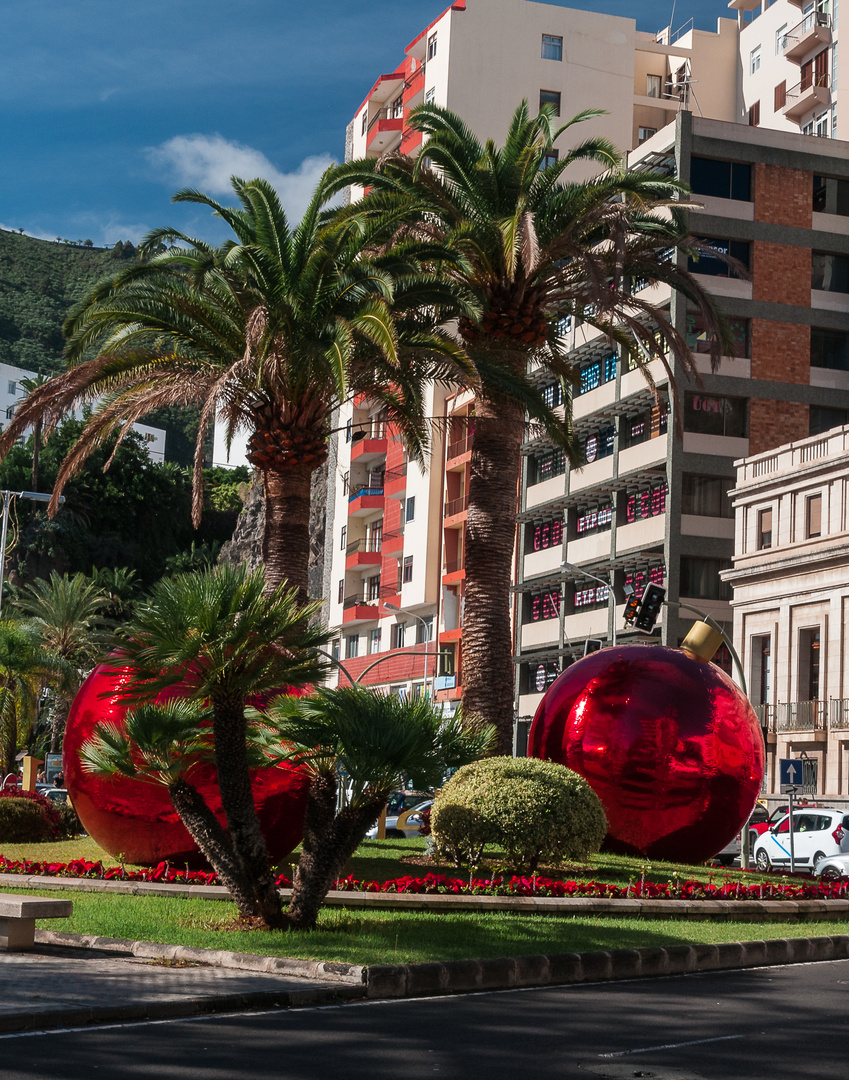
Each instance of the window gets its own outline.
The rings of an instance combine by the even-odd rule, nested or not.
[[[406,556],[403,561],[403,568],[402,583],[408,583],[413,581],[413,556]]]
[[[587,437],[583,441],[584,456],[587,463],[612,455],[614,451],[615,439],[615,427],[611,426]]]
[[[345,433],[346,431],[345,439],[346,443],[350,443],[352,440],[352,433],[353,423],[352,419],[348,419],[346,423]]]
[[[834,214],[844,216],[849,216],[849,180],[813,175],[813,202],[812,209],[816,212]]]
[[[347,525],[341,529],[340,534],[340,549],[345,551],[347,544]]]
[[[437,33],[435,32],[429,36],[427,43],[427,60],[431,60],[435,57],[437,50]]]
[[[760,102],[756,101],[748,110],[748,125],[755,127],[760,125]]]
[[[773,512],[771,507],[767,509],[759,510],[757,514],[757,550],[763,550],[768,549],[772,547]]]
[[[814,118],[813,132],[814,136],[828,138],[829,132],[829,112],[824,112]]]
[[[359,637],[357,634],[346,636],[346,659],[352,659],[358,657]]]
[[[751,164],[716,160],[693,156],[691,160],[690,186],[695,194],[742,201],[751,201]]]
[[[575,587],[574,598],[574,608],[576,611],[590,607],[596,607],[609,603],[610,587],[601,585],[589,587],[581,585]]]
[[[785,47],[785,38],[788,27],[787,22],[776,30],[775,37],[775,55],[781,55]]]
[[[520,667],[520,681],[522,693],[543,693],[555,680],[560,673],[559,664],[555,661],[531,662]]]
[[[581,508],[577,509],[576,528],[577,538],[594,533],[610,530],[613,513],[612,506],[606,506],[601,508]]]
[[[661,75],[651,74],[646,74],[646,96],[653,98],[662,98],[662,89],[663,79]]]
[[[368,577],[366,584],[366,599],[370,602],[376,602],[380,596],[380,574]]]
[[[786,106],[786,80],[782,80],[774,89],[774,112],[778,113],[780,111]]]
[[[391,649],[397,649],[405,648],[405,641],[406,623],[398,622],[391,625],[390,635]]]
[[[810,405],[809,410],[809,435],[821,434],[826,431],[849,423],[849,410],[836,408],[832,408]]]
[[[435,87],[431,87],[431,88],[427,90],[425,95],[424,102],[426,104],[433,104],[435,100]],[[425,159],[424,163],[425,167],[430,167],[430,163],[429,159]]]
[[[640,126],[638,129],[638,144],[642,144],[657,133],[657,128]]]
[[[822,494],[816,494],[806,498],[805,505],[805,534],[806,538],[815,538],[821,536],[822,532]]]
[[[849,371],[849,332],[829,330],[811,327],[811,367],[824,368],[834,370]]]
[[[338,661],[341,656],[341,638],[336,638],[332,640],[331,651],[331,655],[334,660]]]
[[[625,520],[626,524],[664,514],[666,509],[668,486],[665,480],[660,483],[628,494],[625,506]]]
[[[558,91],[540,90],[539,104],[541,110],[544,105],[550,105],[554,106],[554,115],[559,116],[561,105],[561,93]]]
[[[617,358],[616,353],[612,353],[604,359],[586,365],[580,372],[580,384],[574,391],[575,396],[579,396],[595,389],[601,385],[616,380]]]
[[[812,252],[812,289],[832,292],[849,293],[849,257],[841,255],[817,252]]]
[[[361,122],[361,135],[365,135],[367,130],[368,116],[368,112],[369,111],[365,110],[362,115]]]
[[[411,496],[406,499],[405,514],[405,521],[410,522],[414,520],[415,516],[415,496]]]
[[[638,595],[642,595],[647,584],[654,584],[663,585],[665,581],[665,567],[662,563],[654,566],[635,570],[624,575],[623,584],[632,587]]]
[[[533,622],[545,621],[550,619],[559,618],[562,598],[561,592],[549,592],[529,595],[526,609],[527,613],[526,621]]]
[[[739,277],[737,266],[729,265],[728,258],[735,260],[748,271],[750,256],[750,243],[744,241],[700,237],[697,242],[710,246],[711,250],[700,250],[697,257],[692,256],[688,257],[688,269],[694,273],[713,276],[728,277]]]
[[[752,637],[751,656],[750,691],[753,704],[765,704],[770,702],[771,678],[771,635]]]
[[[381,650],[381,628],[370,630],[369,636],[368,649],[369,654],[379,653]]]
[[[563,520],[560,518],[552,520],[531,523],[527,528],[526,535],[526,551],[530,552],[544,550],[562,545],[563,539]]]
[[[542,34],[541,53],[541,58],[557,61],[562,61],[563,57],[563,40],[562,36],[558,36],[546,34]]]
[[[557,476],[565,474],[566,468],[566,460],[563,451],[558,448],[532,459],[529,483],[533,484],[540,483]]]
[[[761,46],[757,45],[750,53],[750,74],[755,74],[760,69],[761,63]]]
[[[427,616],[420,621],[416,620],[416,644],[426,643],[432,639],[433,616]]]
[[[403,95],[399,95],[394,101],[391,106],[391,118],[396,119],[403,118]]]
[[[559,159],[559,152],[555,147],[544,154],[540,162],[540,172],[555,165]]]
[[[338,587],[338,603],[344,603],[344,598],[345,578],[339,580]]]
[[[16,381],[11,381],[11,379],[8,383],[8,393],[14,396],[17,392],[17,385]]]
[[[14,406],[9,406],[6,410],[6,420],[12,419],[15,411]]]
[[[709,353],[711,343],[706,323],[701,315],[692,313],[687,316],[687,324],[686,335],[688,347],[695,353]],[[734,349],[733,356],[740,358],[746,358],[750,356],[750,321],[746,319],[731,319],[727,320],[729,329],[734,339]]]
[[[724,397],[688,392],[685,396],[684,430],[689,432],[738,438],[748,438],[748,398]]]
[[[680,564],[679,596],[686,597],[726,601],[731,599],[731,590],[729,585],[720,579],[720,572],[731,568],[731,561],[713,558],[681,557]]]
[[[734,485],[734,480],[728,477],[710,476],[684,473],[682,479],[682,514],[713,517],[734,518],[734,512],[728,493]]]
[[[554,408],[564,403],[563,385],[558,382],[547,385],[541,389],[541,394],[544,404],[549,408]]]
[[[799,682],[798,695],[801,700],[818,700],[820,685],[820,631],[819,627],[800,629],[799,640]],[[808,695],[804,699],[803,694]]]

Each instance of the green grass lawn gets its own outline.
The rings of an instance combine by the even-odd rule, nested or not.
[[[364,964],[418,962],[637,947],[675,945],[849,933],[849,920],[822,923],[678,922],[671,920],[596,918],[488,913],[361,912],[324,908],[316,931],[279,933],[237,929],[235,906],[223,902],[163,897],[138,897],[99,893],[73,893],[74,916],[67,920],[50,920],[50,928],[70,932],[298,958]],[[39,889],[37,895],[51,895],[49,890]],[[68,892],[55,894],[68,899]]]

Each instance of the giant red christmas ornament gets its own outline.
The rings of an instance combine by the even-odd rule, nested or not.
[[[98,723],[108,722],[120,727],[128,707],[117,691],[128,683],[131,669],[102,664],[95,668],[78,693],[70,710],[64,739],[63,762],[65,782],[69,795],[86,831],[110,854],[136,864],[156,864],[160,862],[203,864],[195,844],[174,810],[164,787],[123,777],[101,778],[82,770],[79,753]],[[277,863],[293,850],[302,837],[308,780],[303,772],[284,764],[251,771],[254,800],[272,860]],[[199,766],[189,777],[221,821],[225,824],[214,766]],[[160,695],[158,701],[181,695],[179,685]]]
[[[679,649],[656,646],[628,645],[596,652],[569,667],[555,680],[538,707],[530,732],[528,755],[561,763],[584,777],[598,794],[609,820],[606,850],[670,861],[698,863],[714,855],[740,831],[756,803],[764,773],[764,749],[759,723],[747,698],[722,670]]]

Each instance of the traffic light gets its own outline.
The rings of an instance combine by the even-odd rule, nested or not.
[[[632,624],[636,618],[640,603],[640,598],[635,591],[632,590],[626,599],[623,616],[626,623]]]
[[[666,592],[665,586],[649,583],[643,592],[638,611],[634,620],[633,624],[636,629],[644,633],[651,633],[661,612]]]

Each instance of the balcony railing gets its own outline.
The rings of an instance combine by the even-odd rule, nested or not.
[[[462,556],[457,558],[449,560],[446,560],[445,565],[444,574],[449,574],[457,572],[464,568],[464,559]]]
[[[350,555],[361,552],[366,553],[380,553],[382,546],[382,536],[378,536],[354,541],[346,545],[346,555]]]
[[[829,728],[833,730],[844,730],[849,729],[849,699],[838,699],[832,698],[829,702]]]
[[[471,450],[474,436],[471,432],[458,439],[448,445],[447,452],[448,459],[452,459]]]
[[[392,106],[379,109],[368,125],[368,132],[371,132],[374,127],[382,120],[403,119],[403,109],[396,111]],[[383,437],[381,436],[371,436],[374,437]]]
[[[377,605],[379,600],[379,596],[373,594],[367,590],[345,597],[342,608],[346,610],[357,606],[368,605]]]
[[[378,487],[374,487],[362,486],[351,493],[349,497],[349,503],[360,497],[365,496],[383,496],[384,490],[382,486]]]
[[[384,476],[384,485],[386,485],[397,480],[401,479],[407,475],[407,463],[404,464],[385,471]]]
[[[813,49],[815,41],[825,41],[831,36],[823,31],[831,31],[832,23],[831,16],[823,12],[812,11],[784,35],[780,42],[780,46],[784,57],[792,60]]]
[[[460,513],[467,509],[468,505],[468,496],[463,496],[449,501],[444,504],[444,517],[450,517]]]
[[[817,103],[826,104],[830,95],[831,76],[827,73],[806,79],[787,90],[785,104],[782,111],[787,118],[792,119],[800,117]]]

